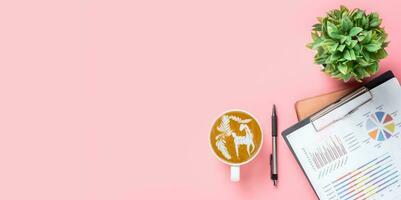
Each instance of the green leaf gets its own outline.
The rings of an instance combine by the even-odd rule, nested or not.
[[[375,12],[372,13],[371,12],[368,16],[370,23],[371,26],[373,21],[374,22],[376,23],[381,21],[378,14]],[[380,24],[375,25],[377,26],[372,26],[375,27],[376,27]]]
[[[350,73],[346,74],[344,74],[340,77],[346,82],[348,81],[352,78],[352,74]]]
[[[354,48],[358,42],[356,40],[352,40],[350,46],[352,48]]]
[[[351,50],[349,50],[349,55],[350,53],[351,60],[356,60],[356,57],[354,52],[351,48]]]
[[[336,43],[330,47],[330,52],[334,52],[337,48],[339,44],[337,43]]]
[[[359,25],[365,29],[369,28],[369,19],[365,16],[363,16],[361,21],[361,25]]]
[[[384,49],[380,49],[376,54],[376,58],[378,59],[382,59],[386,57],[387,57],[388,54],[387,53]]]
[[[371,52],[375,52],[380,49],[381,49],[381,44],[377,42],[372,42],[364,46],[367,51]]]
[[[340,5],[340,10],[344,12],[349,12],[349,10],[346,6],[342,5]]]
[[[358,67],[354,70],[354,71],[361,80],[362,78],[370,76],[370,75],[364,68]]]
[[[364,13],[365,12],[359,9],[358,8],[353,17],[354,20],[361,19],[363,17]]]
[[[343,55],[345,59],[350,61],[351,60],[352,60],[349,50],[345,50],[344,53],[344,55]]]
[[[383,48],[386,48],[388,46],[389,42],[384,42],[382,45]]]
[[[368,15],[369,19],[379,18],[379,16],[377,12],[373,12]]]
[[[351,37],[349,35],[346,39],[345,44],[348,46],[350,46],[352,41]]]
[[[360,44],[358,43],[356,43],[356,44],[353,48],[357,54],[358,56],[362,50],[362,48]]]
[[[367,62],[371,62],[372,58],[370,56],[368,52],[362,51],[361,50],[361,54]]]
[[[334,66],[335,65],[329,64],[327,64],[323,69],[324,72],[327,73],[331,73],[335,71],[337,71]]]
[[[348,70],[347,66],[345,65],[340,64],[338,67],[338,70],[343,74],[347,74]]]
[[[346,15],[342,17],[340,24],[341,30],[344,32],[348,32],[348,30],[352,28],[353,24],[351,20],[350,20],[348,16],[346,16]]]
[[[341,59],[342,54],[337,52],[338,53],[333,53],[329,58],[326,63],[326,64],[330,64],[335,63],[337,62],[340,57]]]
[[[320,38],[315,39],[311,44],[310,42],[310,48],[315,49],[316,49],[324,44],[323,41],[325,41]]]
[[[373,64],[368,67],[367,68],[368,73],[371,74],[376,73],[378,70],[378,65],[379,64],[375,63]]]
[[[322,24],[318,23],[320,24],[317,24],[313,25],[313,29],[311,30],[316,31],[322,31]]]
[[[335,39],[339,34],[339,32],[337,28],[334,24],[329,21],[326,22],[327,26],[327,33],[330,37]]]
[[[376,19],[372,19],[370,22],[370,27],[374,28],[380,26],[380,25],[382,21],[381,19],[375,18]]]
[[[365,34],[365,38],[360,42],[363,44],[367,44],[371,42],[372,38],[372,31],[368,31],[363,34]]]
[[[365,67],[370,65],[370,63],[365,60],[361,58],[362,59],[359,59],[357,60],[358,64]]]
[[[325,62],[327,58],[325,57],[315,57],[315,63],[318,64],[325,64]]]
[[[315,40],[319,38],[318,33],[316,32],[311,32],[311,36],[313,40]]]
[[[332,32],[330,36],[332,38],[338,40],[342,40],[340,39],[344,36],[343,35],[342,36],[340,32]]]
[[[342,44],[347,40],[348,36],[343,36],[340,40],[341,45]]]
[[[338,51],[343,52],[343,51],[345,47],[345,45],[343,44],[341,45],[339,45],[337,49]]]
[[[363,41],[365,37],[365,35],[358,35],[357,38],[358,41]]]
[[[351,36],[355,36],[363,30],[362,28],[358,27],[354,27],[350,30],[349,35]]]
[[[323,39],[321,46],[322,46],[327,49],[330,49],[328,48],[336,43],[334,40],[330,39],[325,39],[324,41]]]
[[[371,58],[376,59],[374,60],[379,60],[384,58],[387,57],[387,52],[383,49],[378,50],[377,52],[373,52],[369,53]]]

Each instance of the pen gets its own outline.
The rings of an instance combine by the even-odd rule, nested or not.
[[[273,105],[272,116],[272,153],[270,157],[270,158],[271,178],[274,186],[277,186],[278,177],[277,160],[277,118],[276,109],[275,105]]]

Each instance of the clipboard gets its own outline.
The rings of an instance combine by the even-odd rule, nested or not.
[[[289,141],[287,136],[289,136],[301,128],[307,125],[311,124],[317,133],[334,124],[338,121],[345,118],[356,110],[360,107],[373,99],[372,93],[369,91],[374,88],[380,85],[393,78],[394,78],[394,74],[390,71],[386,71],[386,72],[368,82],[362,86],[349,93],[341,98],[335,102],[325,107],[319,111],[293,125],[282,132],[282,135],[287,145],[291,151],[295,158],[298,164],[301,168],[309,183],[312,187],[317,197],[320,198],[316,190],[306,172]],[[336,113],[336,109],[344,106],[348,106],[352,100],[354,104],[345,110],[348,112]]]

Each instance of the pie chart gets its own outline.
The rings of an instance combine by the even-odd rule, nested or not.
[[[368,132],[368,135],[373,139],[379,141],[384,141],[392,137],[395,131],[395,124],[391,115],[381,111],[371,114],[366,123],[366,128]]]

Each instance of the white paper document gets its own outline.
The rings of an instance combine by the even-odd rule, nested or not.
[[[320,199],[334,200],[369,199],[392,200],[401,200],[401,89],[397,79],[393,78],[370,90],[373,98],[369,101],[344,118],[317,132],[311,123],[300,128],[287,136],[287,140]]]

